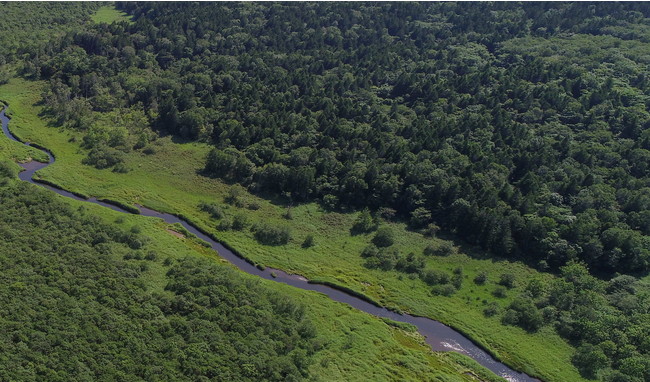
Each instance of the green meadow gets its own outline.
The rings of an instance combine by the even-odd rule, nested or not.
[[[109,23],[125,21],[130,22],[132,18],[124,12],[118,10],[113,6],[102,6],[91,16],[91,20],[96,23]]]
[[[0,99],[9,104],[12,118],[10,128],[19,138],[45,146],[54,153],[57,162],[37,173],[38,177],[73,192],[128,204],[138,204],[161,211],[181,215],[256,263],[303,275],[307,278],[336,284],[363,294],[389,308],[436,319],[464,333],[510,366],[548,381],[579,381],[584,380],[570,362],[574,349],[547,326],[532,334],[518,327],[501,325],[499,316],[487,317],[482,312],[492,302],[503,308],[519,295],[531,278],[546,283],[554,276],[540,273],[522,264],[488,258],[480,251],[457,244],[451,256],[426,256],[426,269],[462,273],[462,284],[458,292],[449,297],[434,295],[428,285],[418,278],[399,272],[368,269],[360,253],[371,241],[373,234],[350,235],[357,214],[324,211],[319,205],[311,203],[290,206],[250,194],[236,186],[199,175],[210,146],[200,143],[175,142],[169,137],[160,137],[152,143],[148,154],[132,151],[126,157],[127,174],[101,170],[82,164],[87,152],[81,147],[79,132],[52,126],[38,105],[44,83],[14,79],[0,87]],[[326,298],[269,282],[270,287],[282,289],[307,303],[314,318],[338,346],[321,354],[313,373],[329,380],[350,379],[435,379],[430,372],[434,368],[439,373],[454,373],[454,355],[432,353],[414,336],[386,325],[376,319],[330,301]],[[446,240],[408,230],[405,224],[383,222],[395,231],[395,247],[402,253],[422,253],[427,246],[440,247]],[[162,223],[136,216],[128,216],[127,221],[140,221],[157,245],[180,256],[190,246],[193,252],[214,257],[196,245],[164,233]],[[270,246],[258,244],[248,227],[257,222],[290,229],[291,238],[287,245]],[[515,286],[500,297],[493,296],[501,273],[515,274]],[[236,217],[245,221],[247,227],[241,230],[219,230],[220,221]],[[96,113],[94,117],[96,123],[111,127],[119,125],[120,115]],[[202,203],[213,203],[220,207],[224,215],[221,219],[214,219],[198,207]],[[482,272],[487,272],[487,282],[478,286],[473,280]],[[108,219],[116,219],[112,212],[90,205]],[[314,246],[307,248],[301,245],[310,234],[314,237]],[[27,158],[13,143],[18,153],[6,156],[14,159]],[[152,269],[151,283],[159,279],[155,274],[165,269]],[[0,143],[4,155],[5,140]]]

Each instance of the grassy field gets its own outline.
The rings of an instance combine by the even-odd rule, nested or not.
[[[39,173],[40,177],[71,191],[131,204],[138,203],[157,210],[184,215],[197,225],[213,234],[247,257],[259,263],[304,275],[308,278],[328,281],[363,293],[389,307],[442,321],[465,333],[509,365],[548,381],[583,381],[569,360],[574,350],[548,327],[530,335],[520,328],[500,325],[499,316],[485,317],[482,312],[487,303],[495,301],[503,308],[518,295],[530,279],[549,280],[552,276],[536,272],[522,264],[484,258],[480,252],[462,248],[449,257],[428,257],[427,268],[447,271],[450,275],[455,268],[462,267],[463,283],[459,292],[450,297],[432,295],[430,287],[420,280],[402,273],[367,269],[360,254],[373,235],[349,235],[356,215],[323,211],[317,204],[303,204],[291,208],[292,219],[284,218],[288,207],[244,192],[240,197],[240,208],[223,202],[231,186],[218,180],[202,177],[196,173],[202,167],[209,147],[198,143],[175,143],[167,136],[152,143],[156,153],[149,155],[131,151],[127,157],[128,174],[121,174],[82,165],[85,152],[79,147],[80,133],[49,126],[39,117],[40,107],[35,105],[40,97],[42,83],[14,79],[0,87],[0,98],[9,102],[13,118],[10,128],[19,136],[47,147],[55,154],[57,161]],[[264,246],[257,243],[249,230],[235,231],[220,231],[216,229],[218,223],[197,207],[202,202],[212,202],[220,205],[228,218],[243,213],[250,223],[261,222],[290,227],[293,236],[289,244],[281,246]],[[421,253],[428,244],[439,245],[442,241],[407,230],[404,224],[386,222],[397,232],[396,245],[402,253]],[[508,291],[505,298],[497,298],[492,295],[500,274],[506,271],[517,276],[516,287]],[[481,271],[488,271],[488,282],[480,287],[471,280]],[[301,247],[302,242],[309,234],[314,235],[316,246],[307,249]],[[112,124],[107,116],[98,116],[98,123]],[[354,362],[369,362],[361,357],[353,357]],[[250,209],[251,204],[260,208]]]
[[[125,21],[130,22],[132,21],[130,16],[124,12],[118,10],[113,6],[104,6],[99,8],[96,13],[91,16],[92,21],[96,23],[109,23]]]

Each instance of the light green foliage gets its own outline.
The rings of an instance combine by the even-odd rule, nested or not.
[[[118,10],[113,6],[101,6],[91,17],[92,21],[96,23],[107,23],[120,22],[124,21],[129,22],[133,22],[130,16],[124,12]]]

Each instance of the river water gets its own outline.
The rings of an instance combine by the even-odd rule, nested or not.
[[[177,216],[152,210],[141,206],[137,206],[141,215],[163,219],[167,224],[179,223],[196,236],[209,243],[219,256],[230,262],[242,271],[265,279],[283,283],[305,290],[315,291],[325,294],[333,300],[344,303],[364,312],[380,317],[415,325],[434,351],[453,351],[467,355],[496,374],[511,382],[531,382],[539,380],[511,369],[493,358],[486,352],[460,333],[437,321],[427,318],[397,313],[375,305],[343,291],[329,286],[311,283],[302,276],[289,274],[277,269],[267,268],[262,270],[251,264],[192,225]],[[41,183],[33,179],[34,173],[54,162],[54,156],[46,150],[41,150],[48,154],[49,160],[48,164],[33,161],[19,165],[25,169],[19,175],[20,179],[43,187],[63,196],[78,200],[101,205],[119,212],[131,213],[115,205],[99,201],[95,198],[85,199],[64,190]],[[9,118],[5,114],[4,108],[0,113],[0,119],[4,135],[12,140],[20,142],[8,129]],[[30,142],[22,142],[28,145]]]

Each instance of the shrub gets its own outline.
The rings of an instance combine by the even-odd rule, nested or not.
[[[236,214],[233,219],[232,225],[232,229],[235,230],[243,230],[248,224],[248,219],[246,215],[239,213],[241,214]]]
[[[361,256],[365,258],[372,257],[376,256],[377,255],[379,251],[377,247],[375,245],[371,244],[367,246],[366,246],[363,251],[362,250]]]
[[[420,274],[421,279],[426,283],[430,285],[445,284],[449,283],[451,277],[446,273],[441,271],[435,270],[426,270]]]
[[[156,153],[156,152],[155,148],[151,146],[147,146],[147,147],[143,149],[143,153],[147,155],[152,155]]]
[[[500,286],[496,288],[495,288],[492,293],[495,297],[499,298],[503,298],[506,297],[506,290],[504,287]]]
[[[423,231],[423,235],[429,237],[433,237],[437,234],[440,229],[440,227],[434,223],[431,223],[427,225]]]
[[[429,244],[424,248],[423,253],[426,256],[432,256],[434,255],[436,251],[436,247],[432,244]]]
[[[226,218],[225,218],[221,220],[217,226],[217,229],[220,231],[227,231],[231,229],[232,227],[232,222],[230,219]]]
[[[448,241],[443,241],[436,249],[434,253],[434,255],[439,256],[448,256],[452,254],[454,250],[452,243]]]
[[[146,259],[144,260],[155,261],[157,258],[157,254],[155,251],[151,250],[149,251],[148,251],[144,258]]]
[[[461,288],[463,279],[462,274],[458,273],[455,273],[452,278],[452,285],[458,290]]]
[[[13,176],[14,175],[14,171],[9,163],[2,161],[0,161],[0,178],[4,177],[8,178]]]
[[[418,228],[422,227],[429,223],[431,219],[431,215],[430,211],[423,207],[418,207],[411,213],[411,217],[410,222],[411,226]]]
[[[453,286],[448,284],[443,284],[445,285],[437,285],[432,288],[432,293],[435,295],[441,295],[447,297],[451,296],[452,295],[456,292],[456,290]]]
[[[109,168],[123,162],[124,160],[124,153],[114,148],[104,145],[99,145],[99,146],[92,148],[87,157],[82,160],[82,164],[91,165],[99,169]]]
[[[528,282],[528,283],[525,289],[533,298],[537,298],[543,295],[544,293],[544,285],[541,280],[537,279],[533,279]]]
[[[482,271],[474,278],[474,282],[478,285],[483,285],[488,279],[488,274],[486,271]]]
[[[388,227],[382,227],[376,233],[372,240],[374,244],[378,247],[388,247],[394,244],[394,233],[392,229]]]
[[[200,210],[201,210],[210,214],[213,219],[220,219],[225,215],[220,207],[213,203],[201,202],[199,205]]]
[[[330,194],[326,194],[323,198],[322,202],[325,209],[331,211],[338,209],[339,201],[337,196]]]
[[[491,302],[488,306],[484,308],[483,313],[486,317],[491,317],[497,314],[499,310],[499,305],[495,302]]]
[[[371,268],[378,268],[387,271],[393,269],[399,260],[399,252],[395,249],[383,249],[378,251],[376,255],[367,259],[366,263],[366,267]]]
[[[129,171],[129,169],[124,163],[120,162],[115,165],[112,171],[116,173],[128,173]]]
[[[534,304],[529,299],[525,298],[519,297],[510,304],[506,313],[503,319],[504,324],[517,325],[530,332],[535,332],[543,325],[544,320],[542,315]]]
[[[405,256],[399,258],[396,265],[396,269],[405,272],[413,274],[422,271],[425,265],[424,259],[419,256],[417,256],[412,252]]]
[[[510,273],[504,273],[500,275],[499,284],[500,285],[507,287],[509,289],[513,288],[515,283],[515,278],[514,274]]]
[[[301,246],[304,248],[309,248],[314,246],[315,245],[314,240],[314,236],[310,234],[305,238],[305,239]]]
[[[266,223],[259,223],[253,226],[254,237],[262,244],[269,245],[280,245],[287,244],[290,239],[290,231],[288,227],[281,227],[271,226]]]
[[[377,227],[376,223],[371,215],[369,210],[366,208],[358,215],[351,229],[351,233],[354,235],[355,234],[368,233],[374,231]]]
[[[243,187],[241,185],[237,184],[231,187],[228,191],[228,195],[224,199],[226,203],[239,207],[243,207],[243,203],[240,199],[242,195],[243,195],[245,191]]]

